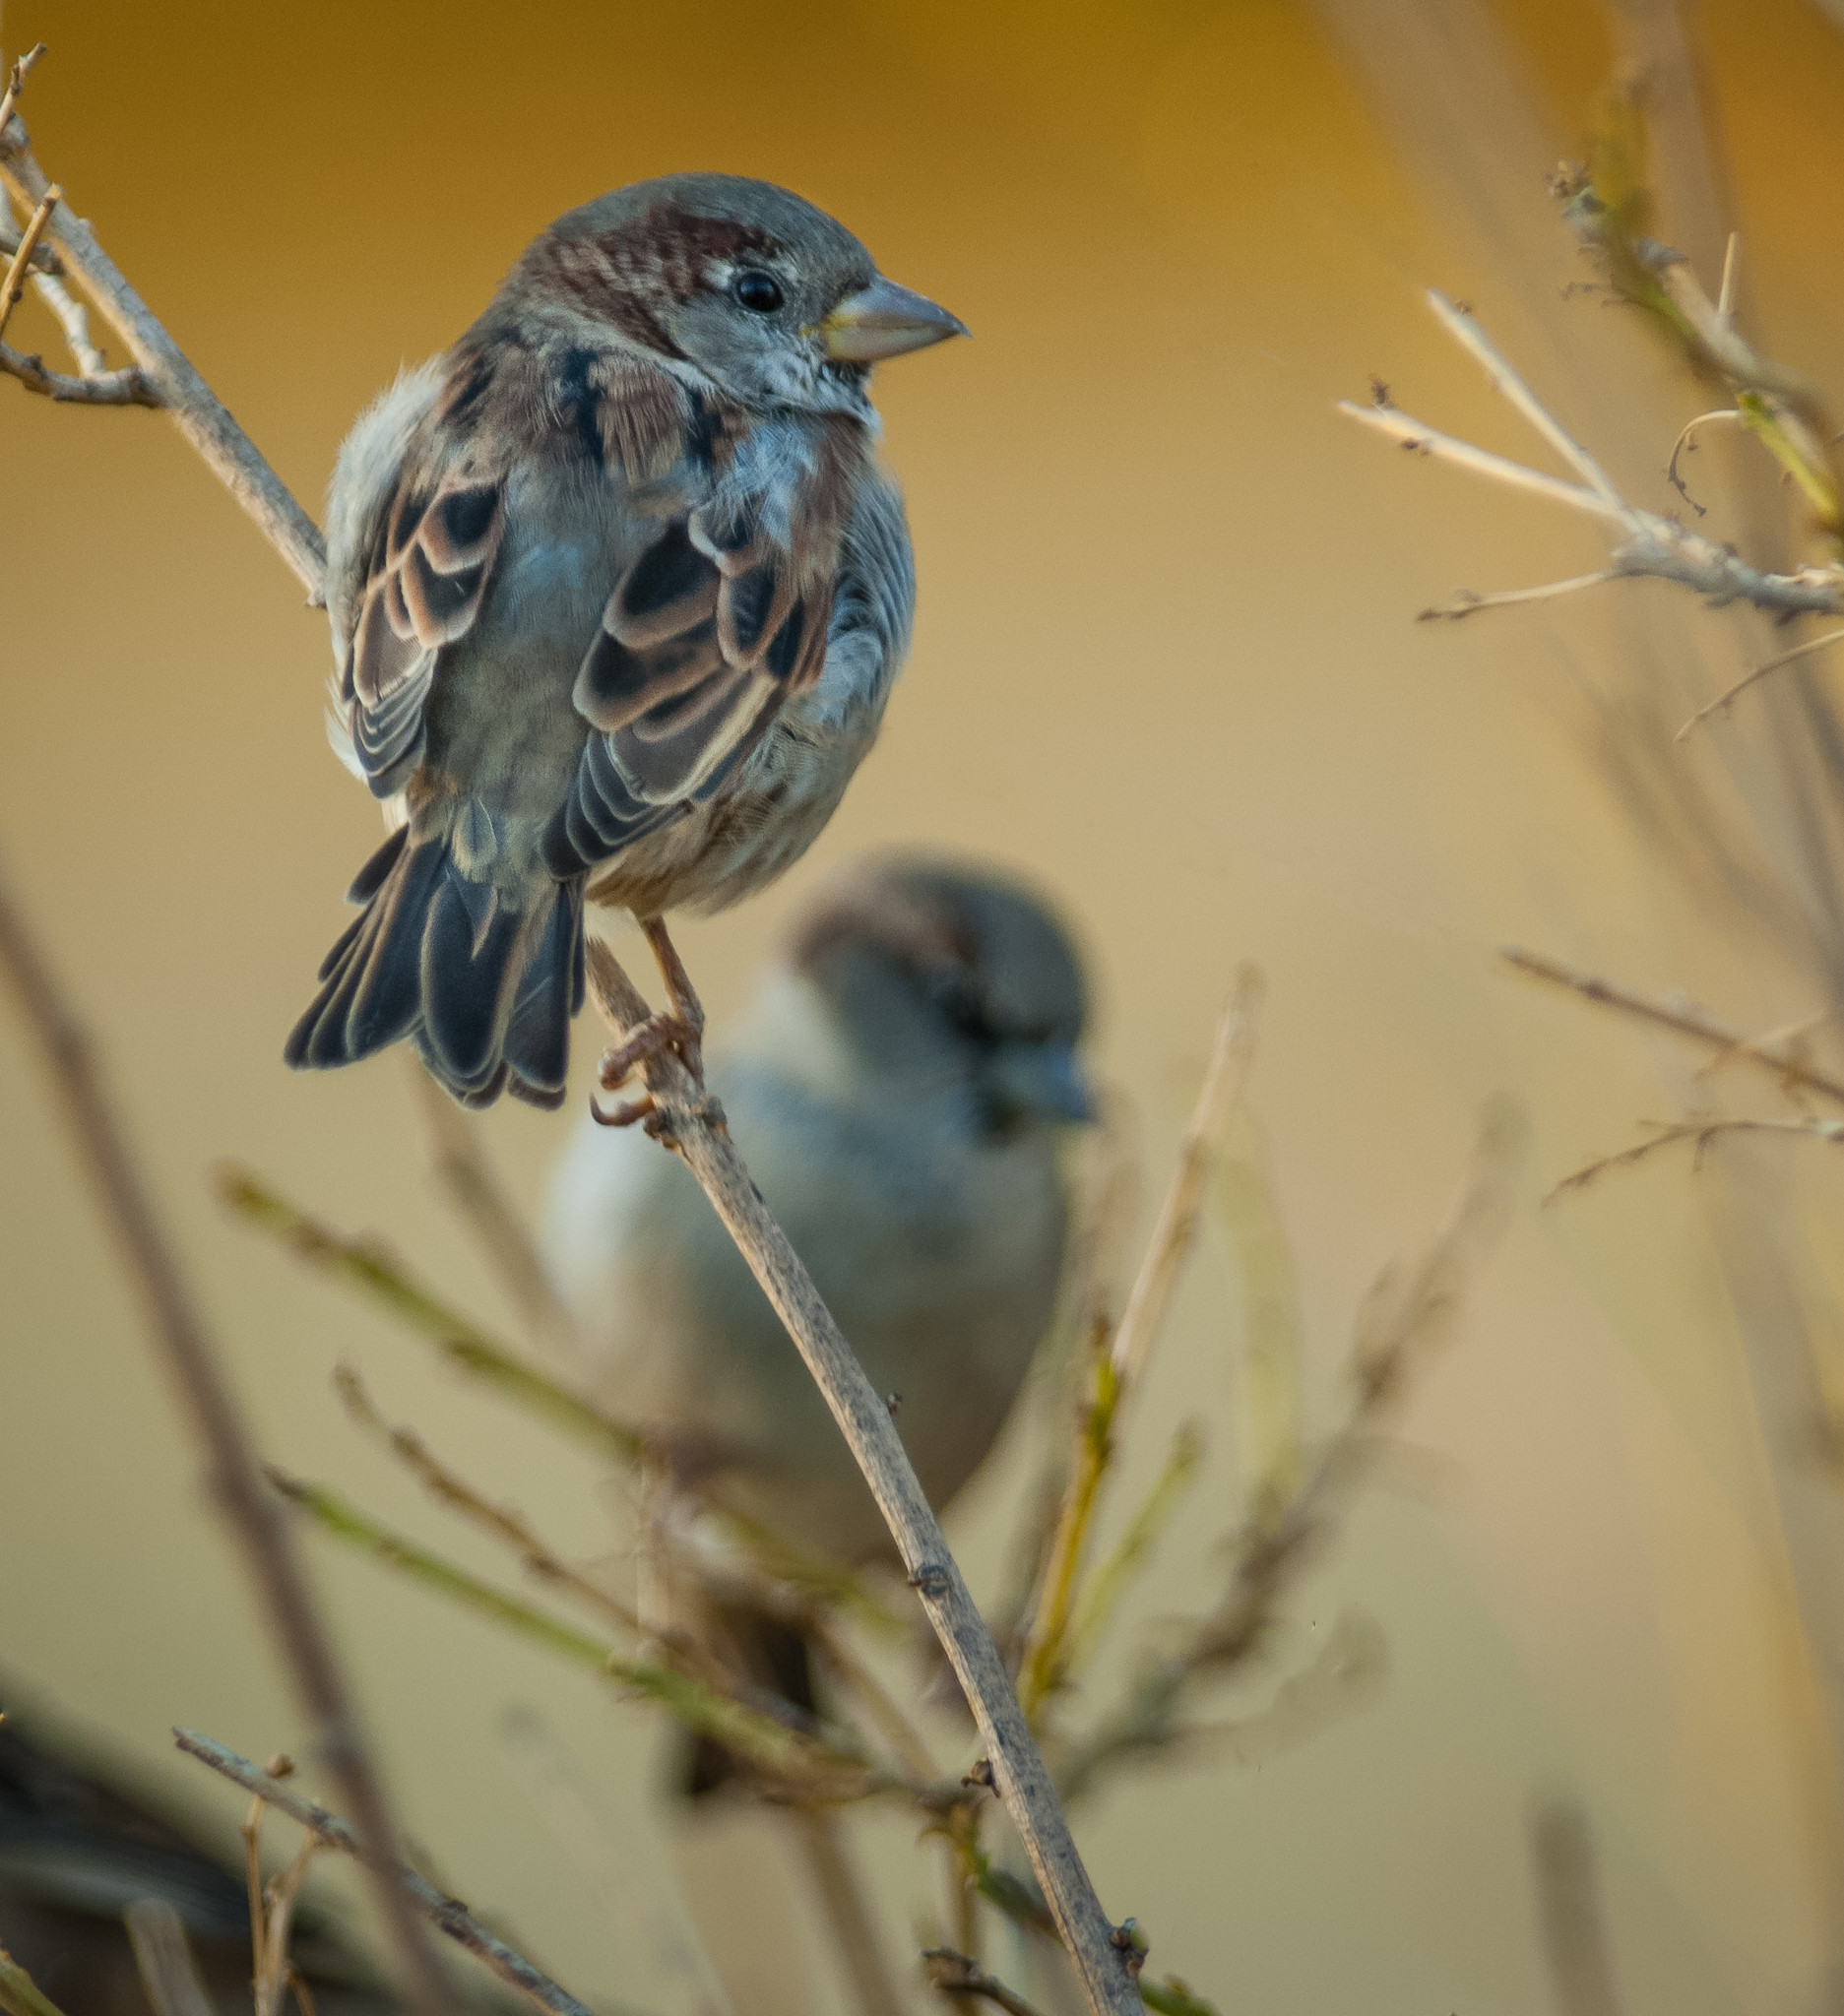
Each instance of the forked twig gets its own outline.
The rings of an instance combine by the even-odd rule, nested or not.
[[[1449,436],[1387,405],[1337,402],[1339,412],[1416,452],[1601,519],[1624,534],[1604,570],[1538,588],[1498,596],[1461,596],[1423,616],[1460,618],[1484,608],[1573,593],[1613,578],[1652,577],[1675,581],[1703,595],[1718,606],[1742,600],[1780,616],[1818,612],[1844,615],[1844,566],[1836,564],[1774,574],[1752,567],[1731,548],[1622,499],[1589,455],[1548,410],[1467,312],[1431,289],[1429,304],[1451,336],[1486,365],[1496,388],[1585,480],[1571,483]]]

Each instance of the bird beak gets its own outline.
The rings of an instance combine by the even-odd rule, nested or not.
[[[1011,1109],[1074,1123],[1090,1123],[1098,1117],[1097,1101],[1074,1049],[1061,1041],[1012,1044],[1003,1047],[986,1067],[989,1086]]]
[[[818,325],[829,360],[869,363],[924,347],[953,336],[970,334],[963,323],[956,317],[920,294],[880,277],[843,301]]]

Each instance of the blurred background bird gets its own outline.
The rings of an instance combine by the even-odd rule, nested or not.
[[[901,494],[879,463],[867,380],[872,363],[966,332],[955,316],[880,276],[865,247],[831,218],[783,188],[731,175],[683,174],[633,185],[566,214],[526,250],[477,323],[448,352],[405,375],[362,416],[342,449],[329,497],[327,601],[337,665],[335,743],[378,798],[395,802],[394,832],[350,886],[362,912],[322,963],[320,991],[286,1042],[290,1065],[335,1067],[407,1038],[456,1098],[484,1105],[504,1091],[551,1107],[564,1098],[569,1023],[583,996],[583,896],[652,918],[685,904],[718,909],[761,888],[799,856],[824,826],[872,738],[908,644],[915,586]]]
[[[987,868],[905,853],[856,866],[829,884],[800,915],[709,1074],[750,1171],[892,1414],[925,1491],[937,1511],[964,1485],[995,1441],[1053,1313],[1070,1217],[1063,1135],[1095,1112],[1078,1050],[1088,1009],[1082,963],[1067,931],[1036,893]],[[556,1281],[591,1356],[597,1396],[652,1438],[675,1479],[749,1513],[799,1548],[846,1567],[892,1554],[882,1518],[795,1348],[690,1174],[648,1139],[585,1121],[553,1176],[546,1240]],[[751,1677],[803,1708],[813,1707],[811,1671],[799,1633],[755,1611],[706,1618]],[[690,1762],[689,1790],[710,1791],[730,1774],[725,1753],[704,1741]]]

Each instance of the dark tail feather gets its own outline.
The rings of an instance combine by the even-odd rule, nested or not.
[[[797,1727],[812,1727],[818,1711],[811,1644],[798,1630],[758,1609],[729,1605],[716,1606],[712,1620],[727,1662],[750,1683],[759,1706]],[[748,1776],[749,1766],[713,1736],[698,1734],[685,1737],[676,1776],[680,1793],[689,1799],[700,1800]]]
[[[360,871],[351,894],[367,906],[321,966],[321,990],[288,1039],[284,1057],[294,1068],[331,1068],[358,1060],[399,1040],[413,1040],[429,1070],[458,1101],[471,1105],[489,1104],[503,1089],[540,1105],[555,1106],[564,1099],[570,1019],[583,993],[582,898],[580,883],[559,884],[542,873],[522,892],[523,908],[509,906],[505,889],[462,875],[440,831],[410,845],[400,830]]]

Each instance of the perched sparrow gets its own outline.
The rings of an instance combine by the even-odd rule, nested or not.
[[[1092,1110],[1076,1050],[1086,1008],[1078,957],[1060,926],[1027,890],[990,873],[909,856],[888,858],[834,882],[804,914],[709,1076],[751,1172],[894,1418],[926,1493],[939,1508],[965,1483],[994,1442],[1051,1314],[1065,1242],[1067,1200],[1057,1136]],[[849,1566],[889,1551],[884,1522],[797,1352],[689,1172],[642,1139],[585,1122],[553,1176],[547,1238],[554,1276],[593,1354],[595,1388],[612,1412],[652,1434],[684,1479],[749,1512],[806,1550]],[[722,1620],[753,1676],[807,1707],[803,1649],[761,1619]]]
[[[570,1018],[582,999],[584,895],[653,919],[683,904],[714,910],[757,890],[796,859],[826,822],[872,738],[907,645],[915,588],[901,496],[878,461],[867,378],[872,363],[965,331],[953,315],[886,280],[845,228],[792,193],[744,178],[690,173],[632,186],[565,215],[527,250],[480,320],[446,354],[404,376],[359,420],[338,458],[329,510],[328,604],[337,663],[338,734],[376,796],[401,803],[402,822],[350,887],[363,910],[324,962],[321,990],[286,1046],[290,1065],[334,1067],[407,1038],[458,1100],[483,1105],[504,1090],[544,1106],[563,1099]]]

